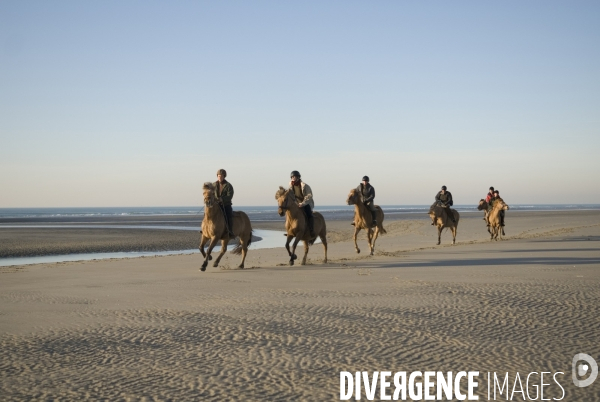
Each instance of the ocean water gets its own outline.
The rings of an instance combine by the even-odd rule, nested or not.
[[[12,219],[27,219],[33,222],[37,219],[53,218],[58,219],[71,217],[80,219],[88,217],[94,218],[129,217],[174,216],[203,217],[203,206],[191,206],[187,207],[106,207],[92,208],[88,207],[82,208],[0,208],[0,218],[6,222]],[[577,210],[600,210],[600,204],[510,204],[511,211],[554,211]],[[282,219],[277,213],[277,206],[234,206],[234,210],[243,211],[247,213],[251,221],[277,221]],[[323,214],[326,220],[350,219],[353,215],[353,207],[345,205],[335,206],[317,206],[315,210]],[[430,205],[381,205],[385,214],[426,214]],[[477,212],[477,205],[455,205],[454,208],[461,212]]]

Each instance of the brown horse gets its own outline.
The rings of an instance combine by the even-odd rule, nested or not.
[[[455,244],[457,229],[460,217],[459,213],[455,209],[450,209],[450,210],[454,216],[455,222],[450,219],[447,212],[447,208],[442,207],[434,205],[432,205],[428,213],[434,225],[437,226],[438,234],[438,240],[437,245],[441,244],[441,233],[444,228],[450,228],[452,232],[453,238],[452,244]]]
[[[383,234],[387,233],[382,224],[384,218],[384,214],[381,208],[376,205],[376,215],[377,225],[374,231],[372,227],[372,213],[363,203],[360,199],[360,193],[355,189],[351,189],[346,201],[348,205],[354,205],[355,209],[354,220],[354,227],[355,225],[353,240],[354,238],[355,249],[357,253],[361,253],[357,245],[357,236],[361,229],[367,230],[367,234],[370,251],[370,255],[374,255],[375,243],[380,232]]]
[[[226,252],[228,243],[230,239],[226,223],[224,212],[218,204],[214,185],[209,182],[203,184],[203,192],[205,208],[202,226],[202,234],[199,248],[205,259],[200,270],[205,271],[209,260],[212,259],[211,252],[219,240],[221,240],[221,248],[220,252],[212,267],[217,267],[221,259]],[[238,268],[244,268],[244,263],[248,249],[248,247],[251,243],[252,233],[252,229],[250,221],[248,217],[244,212],[238,211],[233,211],[233,233],[239,238],[240,242],[231,252],[238,255],[242,253],[242,261]],[[203,246],[210,240],[206,254]]]
[[[505,234],[502,226],[501,215],[500,217],[502,211],[509,210],[509,206],[504,202],[502,198],[497,198],[493,204],[492,210],[489,212],[488,217],[490,226],[488,230],[490,232],[491,236],[490,240],[498,240],[498,236],[502,241],[502,236]]]
[[[311,237],[308,228],[307,219],[305,213],[299,206],[292,191],[286,189],[280,186],[274,197],[278,203],[278,212],[280,216],[286,216],[285,228],[287,234],[287,238],[285,246],[290,258],[289,265],[294,265],[294,260],[298,258],[295,253],[296,248],[300,240],[304,241],[305,251],[301,265],[305,265],[310,245],[314,244],[317,236],[320,238],[324,248],[324,258],[323,263],[327,263],[327,250],[326,227],[325,221],[322,215],[317,212],[313,212],[315,237]],[[292,239],[295,239],[290,252],[290,245]]]

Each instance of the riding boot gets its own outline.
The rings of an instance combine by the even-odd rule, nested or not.
[[[314,218],[311,214],[311,216],[309,216],[307,220],[308,222],[309,233],[312,238],[316,237],[314,230]]]
[[[228,205],[224,206],[224,207],[226,218],[229,235],[230,238],[234,238],[236,237],[233,231],[233,213],[232,206]]]
[[[377,226],[376,215],[377,217],[377,212],[375,211],[371,211],[372,217],[372,226],[375,227]]]
[[[500,216],[500,224],[503,228],[505,226],[504,221],[504,211],[501,211]]]
[[[450,219],[453,223],[456,223],[456,221],[453,213],[449,206],[445,208],[447,208],[447,213]]]

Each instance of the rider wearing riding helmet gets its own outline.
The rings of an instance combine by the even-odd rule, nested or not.
[[[366,207],[370,210],[372,217],[372,225],[373,227],[377,226],[376,215],[377,217],[377,211],[375,207],[374,201],[375,195],[375,191],[374,187],[370,185],[370,181],[368,176],[364,176],[362,179],[362,183],[359,184],[356,190],[361,195],[361,200]]]
[[[231,184],[225,179],[227,175],[226,171],[223,169],[219,169],[217,172],[217,176],[218,180],[213,184],[216,190],[216,194],[219,204],[223,210],[225,214],[229,237],[233,238],[235,235],[233,232],[233,221],[232,198],[234,194],[234,190]]]
[[[311,237],[315,237],[314,226],[314,219],[312,211],[314,207],[313,195],[310,186],[302,181],[300,173],[295,170],[290,173],[291,182],[290,183],[290,190],[292,190],[299,207],[303,209],[306,214],[309,231]]]
[[[439,191],[435,197],[436,202],[435,205],[440,206],[446,208],[446,212],[453,223],[457,223],[450,208],[453,204],[452,195],[448,190],[447,192],[447,188],[445,185],[441,187],[441,191]]]

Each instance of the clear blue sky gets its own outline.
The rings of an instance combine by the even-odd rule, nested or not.
[[[278,185],[287,185],[290,170],[297,169],[313,188],[317,205],[343,204],[349,189],[356,186],[364,174],[370,175],[380,204],[429,204],[443,183],[448,186],[458,204],[475,204],[493,184],[509,203],[599,203],[600,194],[600,1],[504,1],[500,2],[452,1],[337,1],[291,2],[271,1],[155,2],[9,1],[0,1],[0,207],[200,205],[202,181],[214,180],[217,168],[226,168],[236,191],[233,205],[272,205]]]

